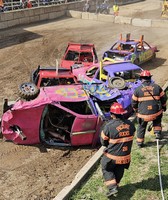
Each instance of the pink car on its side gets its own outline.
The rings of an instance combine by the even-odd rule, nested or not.
[[[27,101],[23,100],[16,101],[16,102],[10,105],[5,100],[4,108],[4,112],[1,119],[1,130],[3,135],[6,140],[10,140],[17,144],[35,144],[43,142],[50,145],[63,146],[96,145],[99,139],[100,128],[103,122],[98,113],[98,104],[96,105],[86,92],[87,91],[83,90],[81,85],[65,85],[64,87],[60,86],[44,87],[40,88],[40,91],[37,97],[32,100]]]

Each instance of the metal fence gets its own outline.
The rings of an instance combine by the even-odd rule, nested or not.
[[[1,6],[0,12],[4,12],[14,10],[21,9],[25,9],[35,7],[51,5],[58,4],[62,4],[71,2],[82,1],[80,0],[18,0],[20,1],[16,0],[5,0],[2,7],[1,5],[0,8]]]

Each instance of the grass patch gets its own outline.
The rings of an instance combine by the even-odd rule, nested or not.
[[[125,170],[124,178],[121,180],[118,196],[111,199],[124,200],[158,200],[162,199],[160,188],[158,172],[157,159],[157,149],[155,139],[155,137],[147,133],[145,139],[146,147],[141,149],[137,148],[135,140],[134,141],[132,151],[132,161],[129,170]],[[79,189],[79,190],[74,191],[74,193],[69,200],[107,200],[106,195],[107,189],[105,185],[104,186],[100,163],[95,170]],[[167,168],[168,164],[167,157],[168,153],[167,140],[160,143],[160,161],[162,177],[163,186],[165,199],[166,200],[168,199],[168,172]]]

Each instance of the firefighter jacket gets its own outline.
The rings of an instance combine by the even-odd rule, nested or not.
[[[140,86],[135,90],[133,95],[132,98],[132,105],[133,109],[137,112],[137,117],[141,118],[145,121],[152,121],[162,114],[163,110],[166,110],[166,99],[167,101],[166,95],[160,86],[154,83],[151,83],[151,81],[144,81],[141,86]]]
[[[133,123],[128,120],[124,119],[122,119],[116,118],[118,119],[113,119],[108,122],[107,123],[104,127],[101,133],[101,144],[106,147],[105,152],[104,150],[104,155],[111,159],[115,161],[116,164],[126,164],[130,163],[131,157],[130,155],[132,146],[133,138],[135,130]]]

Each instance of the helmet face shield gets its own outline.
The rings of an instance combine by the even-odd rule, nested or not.
[[[115,103],[111,105],[110,109],[110,113],[113,114],[122,115],[128,112],[124,110],[121,104],[117,103]]]

